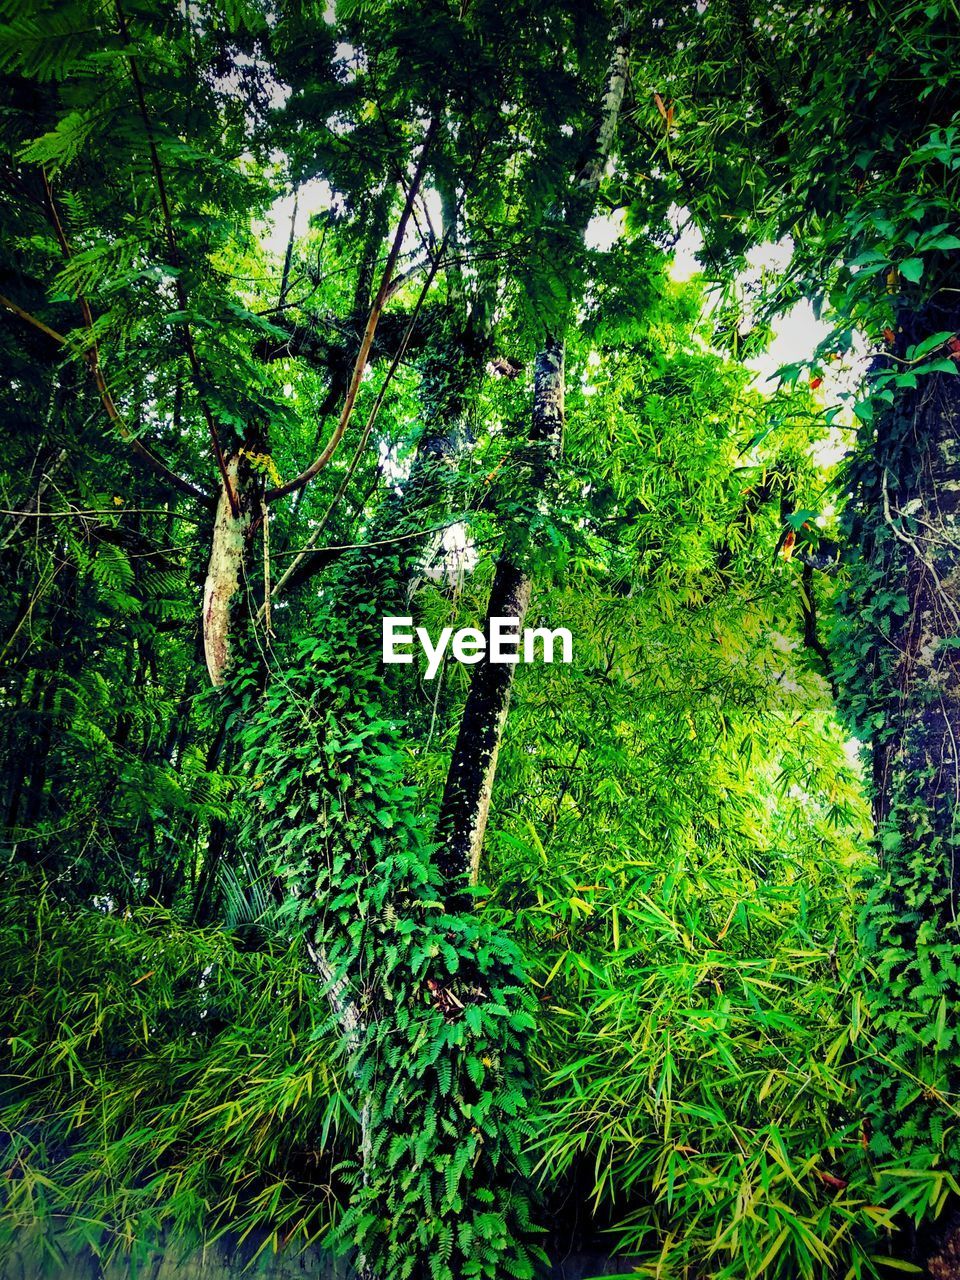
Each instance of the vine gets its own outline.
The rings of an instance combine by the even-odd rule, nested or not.
[[[345,634],[332,622],[322,638],[305,641],[294,663],[272,674],[261,697],[255,670],[238,664],[231,685],[242,715],[245,756],[256,794],[245,833],[267,860],[285,897],[288,921],[320,964],[331,1006],[327,1027],[339,1026],[364,1137],[358,1159],[342,1166],[352,1192],[335,1237],[340,1248],[355,1248],[366,1271],[380,1279],[533,1276],[537,1257],[524,1187],[530,1168],[523,1149],[530,1129],[532,1004],[517,946],[478,913],[450,914],[442,904],[447,892],[430,860],[433,849],[414,807],[414,789],[405,784],[397,724],[382,713],[386,692],[373,667],[343,661]]]

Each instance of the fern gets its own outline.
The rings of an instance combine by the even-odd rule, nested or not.
[[[103,112],[98,111],[73,111],[62,117],[53,130],[42,135],[23,147],[20,154],[24,162],[46,166],[51,173],[76,161],[86,148],[90,140],[104,124]],[[60,276],[68,289],[72,283],[65,272]],[[88,285],[82,289],[77,291],[89,292]]]
[[[126,602],[131,597],[127,595],[134,585],[134,572],[128,557],[122,549],[110,543],[101,542],[92,563],[92,572],[95,580],[104,588],[109,598],[120,598]]]
[[[101,38],[101,33],[90,21],[87,11],[77,5],[73,10],[55,13],[48,10],[38,15],[22,14],[0,28],[0,71],[13,72],[42,81],[63,80],[68,76],[89,69],[92,57]]]

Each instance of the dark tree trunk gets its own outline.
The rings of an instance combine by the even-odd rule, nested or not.
[[[957,751],[960,740],[960,651],[955,647],[960,628],[960,547],[957,542],[960,507],[960,377],[936,373],[925,378],[920,390],[894,413],[878,434],[877,482],[885,530],[878,542],[884,547],[889,587],[894,590],[884,671],[886,687],[881,686],[883,722],[874,741],[874,815],[879,831],[891,823],[915,838],[927,830],[949,836],[960,792]],[[951,861],[940,868],[956,894],[960,869]]]
[[[870,743],[878,864],[864,917],[863,938],[873,1046],[861,1076],[867,1125],[875,1154],[908,1162],[911,1150],[928,1152],[923,1158],[956,1166],[960,1149],[945,1101],[960,1080],[960,1053],[947,1011],[960,1007],[958,906],[960,902],[960,520],[960,374],[948,372],[920,374],[915,389],[904,388],[873,429],[865,429],[867,448],[853,469],[847,528],[857,553],[838,646],[840,701],[859,737]],[[907,347],[932,333],[960,327],[960,310],[930,306],[921,314],[903,312],[895,354],[902,369]]]
[[[465,877],[475,884],[490,805],[499,751],[508,710],[516,664],[490,662],[486,653],[474,671],[448,771],[438,822],[438,831],[442,844],[435,857],[454,893]],[[532,495],[543,495],[549,472],[561,444],[564,416],[564,364],[562,344],[551,340],[537,358],[530,438],[535,450],[530,487]],[[517,618],[518,644],[531,594],[531,577],[521,561],[528,539],[524,530],[500,555],[488,603],[484,631],[489,637],[491,621],[496,618]]]
[[[448,772],[438,820],[439,851],[437,858],[451,887],[451,901],[458,902],[463,880],[476,881],[515,666],[490,663],[486,655],[475,668]],[[627,31],[624,25],[611,33],[612,51],[602,92],[596,133],[586,150],[586,160],[565,196],[567,227],[582,239],[593,212],[601,177],[613,146],[627,81]],[[537,357],[530,438],[534,451],[529,492],[534,500],[542,503],[550,464],[561,444],[564,412],[564,368],[563,315],[559,335],[551,337]],[[517,617],[521,629],[532,587],[527,571],[521,567],[528,537],[522,535],[502,552],[488,606],[485,629],[488,636],[492,617]]]
[[[488,816],[501,739],[506,720],[515,666],[503,663],[493,664],[485,656],[474,672],[449,768],[437,828],[443,842],[435,858],[446,882],[454,884],[467,874],[472,884],[478,879],[480,853]],[[507,557],[500,557],[488,603],[486,631],[492,618],[517,618],[518,643],[531,592],[531,578]]]

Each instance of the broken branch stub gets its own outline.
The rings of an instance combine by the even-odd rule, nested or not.
[[[203,604],[203,639],[206,664],[212,684],[216,687],[223,683],[224,672],[230,658],[230,626],[253,528],[253,519],[257,504],[253,478],[236,453],[225,461],[226,474],[218,503],[214,524],[210,557],[204,589]],[[231,502],[231,489],[237,506],[236,515]]]

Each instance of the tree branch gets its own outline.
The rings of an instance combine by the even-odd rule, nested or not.
[[[379,288],[368,318],[338,423],[328,443],[320,454],[308,468],[288,483],[267,491],[265,500],[272,501],[301,489],[329,462],[343,437],[351,419],[360,384],[383,307],[386,301],[394,269],[402,244],[415,199],[424,175],[427,157],[438,126],[438,117],[435,116],[428,127],[419,158],[387,260]]]
[[[29,312],[25,310],[4,295],[0,294],[0,305],[49,337],[59,345],[67,345],[66,337],[50,327]]]
[[[803,644],[820,658],[824,675],[836,700],[838,693],[838,686],[829,651],[819,636],[813,574],[814,570],[811,564],[805,563],[801,572],[800,602],[803,625]]]
[[[295,240],[299,198],[299,187],[294,187],[293,205],[289,233],[286,247],[277,307],[278,311],[283,309],[286,304],[286,296],[288,291],[294,245]]]
[[[304,580],[314,570],[312,565],[301,567],[303,561],[313,552],[335,509],[342,499],[347,487],[355,472],[374,426],[390,382],[403,358],[423,303],[438,269],[446,240],[435,255],[403,336],[382,383],[350,464],[336,492],[319,523],[307,543],[273,588],[273,594],[278,595],[287,584]],[[269,593],[265,588],[265,601],[261,611],[268,609]],[[317,563],[317,568],[323,567],[326,561],[322,560]]]

